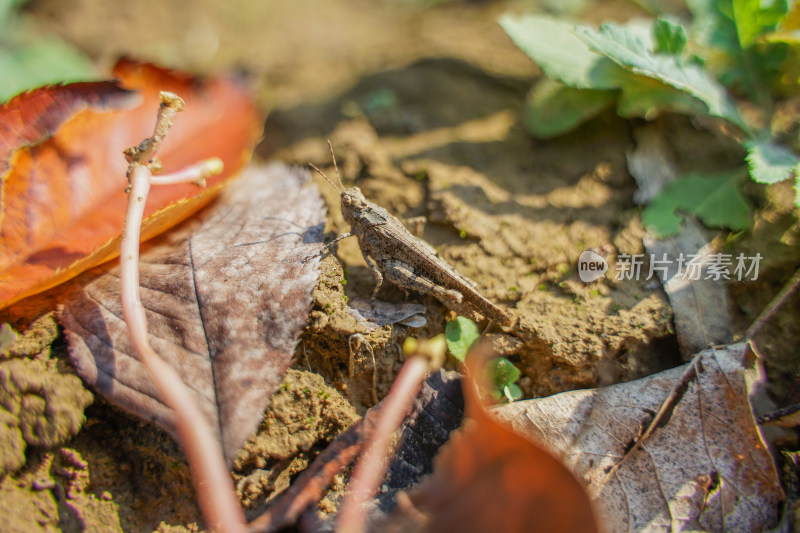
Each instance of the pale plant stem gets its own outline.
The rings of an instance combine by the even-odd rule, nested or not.
[[[198,184],[204,184],[205,179],[222,171],[222,161],[218,158],[210,158],[175,172],[167,174],[163,174],[151,175],[150,182],[154,185],[168,185],[180,183],[190,182]]]
[[[367,521],[365,504],[376,494],[388,466],[388,456],[391,439],[407,415],[413,404],[429,369],[431,359],[424,356],[416,355],[407,359],[397,376],[388,395],[384,400],[376,422],[376,426],[364,448],[364,452],[353,473],[348,493],[344,500],[339,516],[337,531],[341,533],[359,533],[364,531]]]
[[[160,397],[174,412],[177,431],[193,473],[193,478],[200,506],[210,529],[226,533],[248,532],[245,518],[236,494],[231,476],[225,463],[221,447],[194,399],[190,390],[183,382],[175,370],[158,356],[152,349],[147,339],[147,321],[139,290],[139,245],[141,225],[151,180],[151,172],[147,167],[133,162],[129,174],[131,188],[121,242],[121,296],[123,312],[138,359],[146,366],[159,392]]]

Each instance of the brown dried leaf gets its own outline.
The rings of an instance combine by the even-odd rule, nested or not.
[[[509,404],[493,411],[499,419],[511,422],[517,431],[535,438],[563,457],[574,473],[587,481],[592,498],[609,531],[760,531],[778,519],[778,503],[783,499],[774,464],[756,428],[748,401],[741,361],[746,345],[739,344],[702,352],[696,362],[697,372],[681,391],[678,401],[648,438],[612,471],[648,426],[675,385],[686,372],[686,365],[638,380],[601,389],[573,391],[545,398]]]
[[[201,218],[157,240],[141,257],[140,287],[149,325],[149,340],[155,351],[178,371],[187,385],[196,392],[199,405],[217,432],[229,463],[248,436],[255,430],[270,397],[290,363],[299,333],[306,323],[311,304],[311,292],[318,276],[318,258],[302,261],[320,251],[325,210],[317,189],[302,187],[309,180],[307,171],[278,164],[248,169]],[[59,313],[70,344],[71,357],[79,374],[113,403],[157,423],[174,434],[173,414],[160,400],[144,366],[135,357],[121,313],[118,265],[110,264],[82,275]]]

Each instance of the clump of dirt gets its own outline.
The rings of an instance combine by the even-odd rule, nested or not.
[[[57,326],[51,313],[35,321],[25,334],[7,345],[0,353],[0,476],[18,470],[25,462],[25,449],[29,446],[51,449],[61,446],[77,433],[84,421],[84,410],[92,401],[92,394],[84,388],[82,382],[56,359],[50,357],[52,344],[58,336]]]
[[[118,516],[118,507],[108,492],[95,493],[92,489],[87,464],[76,450],[63,447],[56,452],[36,452],[29,454],[28,462],[22,470],[0,480],[0,510],[4,518],[3,531],[85,531],[90,530],[114,532],[122,532]]]
[[[353,407],[334,389],[327,385],[319,374],[290,369],[283,382],[272,396],[270,406],[267,410],[256,434],[249,438],[234,460],[235,479],[239,496],[246,508],[269,501],[271,495],[276,495],[288,487],[294,475],[304,470],[316,454],[311,449],[321,450],[336,436],[358,418]]]

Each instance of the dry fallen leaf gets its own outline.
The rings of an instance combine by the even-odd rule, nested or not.
[[[757,431],[748,401],[741,361],[746,345],[738,344],[724,348],[706,350],[695,360],[696,373],[687,373],[687,365],[631,382],[600,389],[568,392],[545,398],[513,403],[494,410],[497,418],[511,423],[519,433],[535,438],[563,457],[575,474],[586,480],[598,512],[609,531],[761,531],[778,519],[778,505],[783,496],[772,459]],[[648,426],[682,376],[690,376],[685,387],[678,389],[679,399],[649,436],[637,448],[631,448]],[[629,456],[618,465],[629,449]]]
[[[583,486],[563,463],[553,454],[532,440],[513,431],[510,426],[493,418],[486,412],[471,380],[465,379],[462,383],[469,420],[452,437],[449,443],[442,447],[433,464],[433,474],[422,481],[419,486],[406,497],[398,497],[398,507],[388,525],[374,530],[479,533],[494,531],[507,533],[526,532],[592,533],[598,530],[588,496]]]
[[[425,313],[425,307],[419,304],[406,302],[398,304],[377,299],[370,300],[362,298],[354,298],[348,302],[348,311],[368,332],[383,326],[398,323],[411,327],[421,327],[426,324]]]
[[[149,325],[149,340],[155,351],[178,371],[186,384],[196,392],[198,403],[219,436],[229,464],[247,437],[255,430],[270,397],[290,363],[299,334],[306,322],[311,304],[311,294],[318,276],[319,257],[302,262],[320,250],[326,210],[316,188],[302,187],[309,179],[307,171],[276,164],[248,169],[198,221],[192,221],[158,239],[141,257],[140,287]],[[72,359],[80,376],[115,404],[157,423],[174,433],[172,412],[161,402],[144,366],[135,357],[122,316],[118,267],[106,264],[75,279],[75,288],[59,311],[65,329]]]
[[[201,80],[129,60],[120,60],[113,72],[119,83],[103,82],[44,87],[20,95],[0,106],[0,308],[58,284],[118,254],[118,240],[125,211],[126,165],[122,152],[152,134],[159,90],[174,91],[188,103],[159,154],[166,171],[173,171],[206,158],[219,156],[225,164],[224,173],[209,180],[206,189],[184,184],[155,188],[149,198],[142,238],[148,238],[179,222],[206,204],[245,164],[261,130],[261,118],[249,93],[234,79]]]

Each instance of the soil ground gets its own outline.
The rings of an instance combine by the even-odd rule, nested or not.
[[[577,255],[589,248],[632,254],[644,252],[639,208],[632,202],[636,186],[626,169],[626,155],[634,146],[631,124],[607,112],[574,133],[545,142],[535,140],[521,127],[520,114],[537,69],[510,41],[495,22],[500,13],[536,9],[532,2],[373,2],[368,0],[232,3],[200,0],[191,4],[151,0],[130,2],[35,0],[26,9],[45,28],[59,34],[104,67],[123,54],[198,73],[244,69],[270,113],[255,157],[332,168],[325,139],[332,139],[345,185],[358,185],[367,197],[400,217],[426,216],[422,236],[462,273],[477,282],[480,291],[520,320],[516,332],[489,328],[496,349],[522,369],[521,386],[527,398],[634,379],[681,363],[668,300],[658,282],[604,279],[588,285],[577,279]],[[429,337],[442,332],[449,313],[437,300],[384,285],[378,297],[391,302],[412,301],[425,305],[427,324],[418,330],[394,324],[368,332],[346,311],[346,299],[369,297],[375,283],[353,238],[324,260],[309,326],[298,348],[295,367],[276,396],[258,439],[251,441],[237,464],[237,482],[245,504],[278,492],[337,433],[387,392],[400,365],[400,346],[407,336]],[[177,446],[163,432],[120,411],[98,398],[86,412],[88,422],[64,452],[33,451],[24,470],[0,483],[0,491],[14,493],[39,513],[36,523],[19,527],[25,531],[74,529],[100,515],[124,531],[176,531],[202,528],[187,469]],[[730,250],[760,251],[765,257],[760,282],[733,285],[735,330],[741,333],[795,270],[799,256],[797,223],[781,194],[754,188],[750,193],[761,205],[754,232],[727,239]],[[664,120],[683,167],[736,164],[742,155],[730,143],[675,116]],[[88,472],[86,508],[61,509],[49,493],[32,489],[37,474],[61,479],[65,470]],[[601,2],[585,18],[591,23],[646,15],[629,2]],[[799,339],[795,315],[782,316],[783,335],[769,338],[771,352],[790,352]],[[335,192],[325,181],[316,180],[330,208],[330,236],[347,231]],[[329,423],[303,429],[289,439],[278,428],[282,422],[307,419],[311,413]],[[790,378],[795,367],[776,356],[775,369]],[[54,460],[73,466],[54,469]]]

